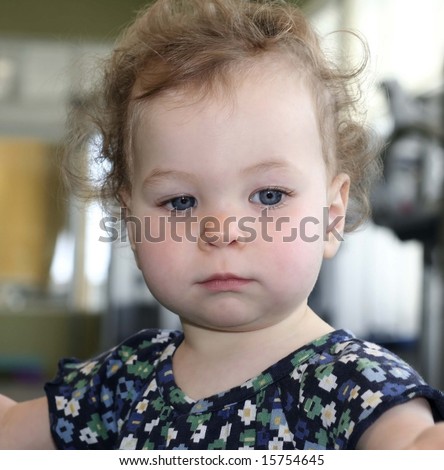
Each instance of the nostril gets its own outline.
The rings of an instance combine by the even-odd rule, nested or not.
[[[225,216],[221,217],[207,216],[200,220],[200,225],[199,229],[200,237],[200,241],[205,244],[217,247],[227,246],[238,243],[242,235],[239,229],[239,222],[237,217],[233,216]]]

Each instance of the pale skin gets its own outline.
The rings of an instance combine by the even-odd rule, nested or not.
[[[316,280],[323,259],[334,257],[341,242],[333,233],[326,234],[321,224],[310,223],[306,241],[299,237],[290,243],[285,241],[292,227],[299,227],[306,216],[322,221],[322,208],[327,207],[330,220],[342,220],[334,228],[341,233],[348,200],[349,178],[327,165],[323,154],[316,113],[310,92],[284,61],[258,60],[253,73],[238,75],[234,100],[225,100],[220,96],[210,96],[202,100],[186,99],[189,94],[171,93],[157,99],[150,108],[151,114],[141,112],[134,137],[134,160],[131,191],[123,195],[130,215],[139,218],[150,217],[153,232],[160,233],[160,221],[175,211],[200,221],[207,216],[220,223],[209,230],[196,222],[190,229],[198,241],[186,239],[185,224],[175,226],[175,235],[184,237],[179,243],[170,236],[167,228],[165,242],[153,243],[139,238],[133,226],[128,226],[134,254],[149,288],[159,301],[180,316],[185,336],[173,359],[176,382],[190,398],[199,399],[229,389],[256,375],[297,348],[333,330],[308,307],[307,300]],[[382,415],[362,436],[358,444],[359,449],[444,449],[444,423],[435,424],[428,403],[419,398],[397,406]],[[54,449],[49,429],[48,406],[45,398],[19,404],[0,395],[0,449]],[[283,216],[290,221],[278,227],[271,222],[266,234],[274,240],[266,243],[257,218],[265,208],[274,223]],[[252,217],[255,221],[248,225],[258,236],[253,240],[245,241],[245,229],[236,223],[224,224],[229,218]]]

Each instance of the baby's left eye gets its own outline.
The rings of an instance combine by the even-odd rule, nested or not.
[[[191,209],[196,206],[196,198],[191,196],[183,195],[181,196],[172,198],[171,200],[166,201],[165,206],[170,210],[178,212],[183,212]]]
[[[280,203],[284,195],[288,194],[285,190],[268,188],[256,192],[250,197],[250,201],[254,203],[258,203],[267,206],[271,206],[276,205]]]

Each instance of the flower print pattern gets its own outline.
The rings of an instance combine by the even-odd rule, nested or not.
[[[282,359],[261,374],[230,390],[201,400],[193,401],[176,385],[172,365],[172,356],[183,338],[182,333],[175,331],[145,330],[133,336],[115,348],[90,361],[79,362],[71,359],[61,362],[57,378],[45,386],[49,404],[52,436],[59,449],[259,449],[264,450],[319,449],[353,449],[367,428],[389,408],[420,396],[428,399],[437,420],[444,420],[444,394],[428,386],[416,372],[399,358],[382,347],[358,339],[344,330],[335,331],[316,340]]]

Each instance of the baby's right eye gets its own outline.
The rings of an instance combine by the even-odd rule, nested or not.
[[[197,201],[195,197],[189,196],[179,196],[171,199],[163,203],[163,204],[168,210],[180,212],[181,211],[186,211],[196,207]]]

